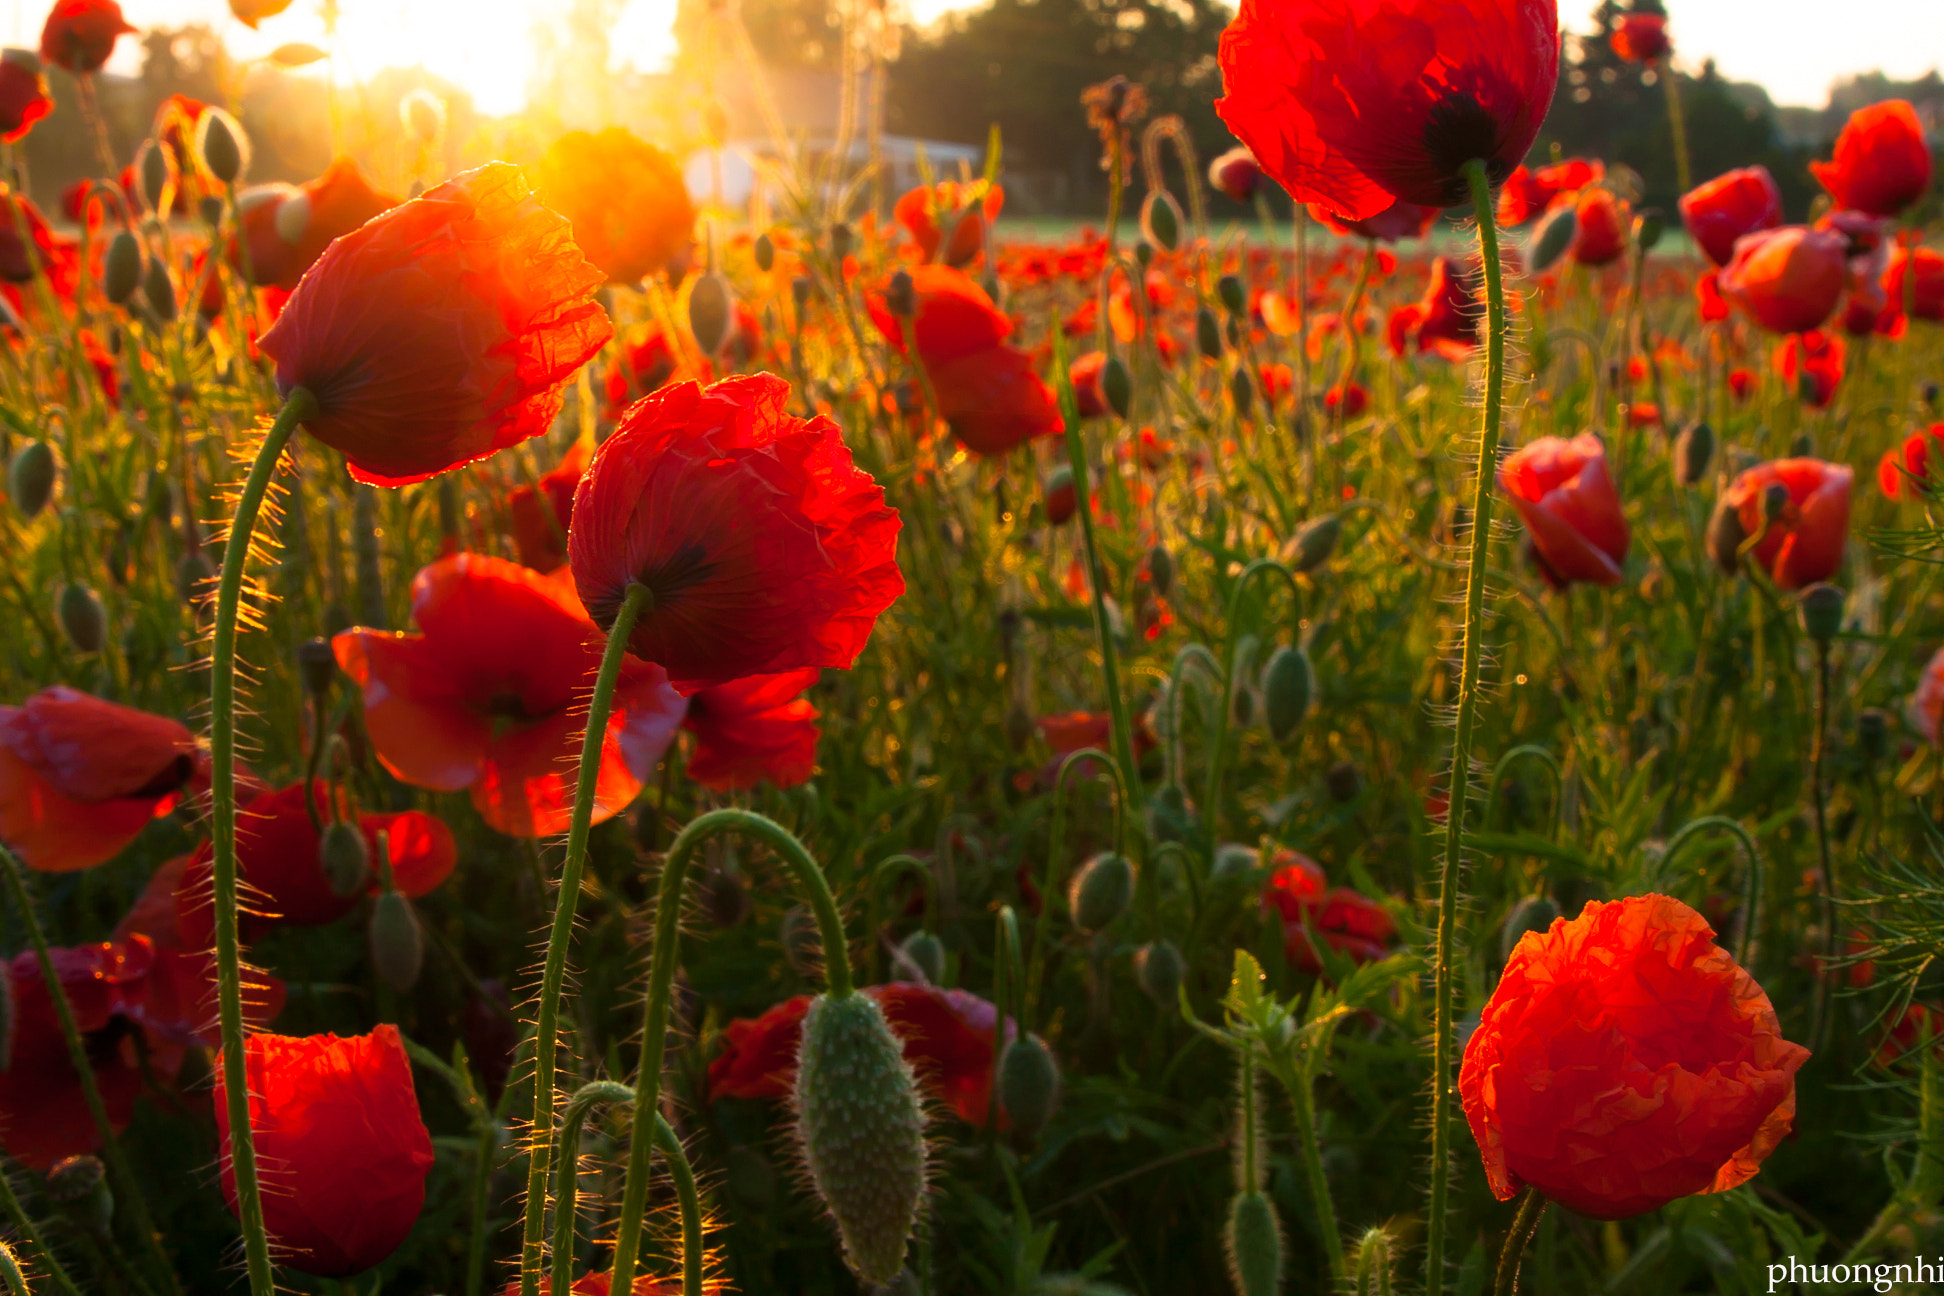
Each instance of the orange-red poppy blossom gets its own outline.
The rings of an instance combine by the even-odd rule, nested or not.
[[[696,744],[685,769],[690,779],[717,792],[753,788],[766,781],[782,789],[805,783],[815,771],[819,712],[800,695],[818,680],[819,670],[808,669],[772,675],[753,676],[700,690],[690,696],[683,726],[695,736]]]
[[[137,28],[127,23],[117,0],[56,0],[44,24],[40,44],[40,58],[78,76],[96,72],[109,60],[120,35],[136,32]]]
[[[1604,164],[1597,160],[1574,158],[1534,169],[1521,165],[1508,176],[1500,192],[1496,207],[1496,219],[1504,226],[1516,226],[1549,210],[1555,201],[1574,194],[1603,179],[1605,172]]]
[[[1473,159],[1484,163],[1490,182],[1501,183],[1523,161],[1550,106],[1557,79],[1560,46],[1556,0],[1245,0],[1219,41],[1219,58],[1226,93],[1215,105],[1227,126],[1296,200],[1317,203],[1353,221],[1374,217],[1399,200],[1442,209],[1470,197],[1463,167]]]
[[[694,237],[695,212],[679,164],[672,156],[616,125],[594,133],[572,130],[555,141],[534,171],[533,185],[540,200],[571,223],[574,242],[611,283],[635,284],[687,254]]]
[[[1718,267],[1726,267],[1734,258],[1736,241],[1744,235],[1777,227],[1782,222],[1782,200],[1779,186],[1765,167],[1757,166],[1735,169],[1702,184],[1680,198],[1679,206],[1685,226],[1699,248]]]
[[[1476,297],[1476,279],[1471,269],[1443,256],[1433,261],[1425,296],[1417,303],[1398,308],[1387,322],[1387,338],[1394,354],[1404,355],[1413,343],[1418,353],[1430,352],[1453,362],[1465,360],[1478,345],[1482,309]]]
[[[1826,408],[1833,400],[1845,371],[1846,345],[1840,336],[1816,330],[1790,335],[1777,345],[1774,355],[1775,368],[1778,375],[1807,404],[1815,408]]]
[[[1579,1214],[1602,1220],[1630,1218],[1689,1195],[1725,1191],[1749,1180],[1792,1127],[1795,1105],[1794,1077],[1809,1051],[1784,1039],[1776,1013],[1759,985],[1717,944],[1705,919],[1682,902],[1659,894],[1588,904],[1580,916],[1522,936],[1466,1048],[1459,1079],[1460,1096],[1494,1196],[1507,1201],[1528,1185]]]
[[[1848,281],[1847,241],[1837,233],[1798,226],[1789,226],[1747,234],[1737,241],[1733,258],[1717,277],[1719,294],[1765,328],[1780,334],[1820,328],[1834,311]]]
[[[1610,35],[1610,45],[1616,55],[1626,61],[1649,63],[1662,59],[1671,51],[1671,41],[1667,32],[1667,19],[1664,14],[1649,12],[1631,12],[1620,15]]]
[[[473,805],[491,827],[514,836],[546,836],[566,830],[574,791],[572,759],[580,752],[585,705],[605,644],[565,576],[547,577],[512,562],[463,552],[423,568],[412,585],[416,635],[355,628],[333,640],[338,662],[364,692],[365,725],[381,763],[403,782],[442,791],[469,789]],[[592,820],[600,823],[628,805],[673,738],[685,708],[659,667],[628,659],[623,664],[603,745]]]
[[[1592,187],[1581,191],[1575,206],[1576,221],[1574,238],[1570,250],[1575,262],[1590,267],[1606,266],[1626,254],[1631,213],[1629,204],[1616,198],[1610,190],[1602,187]]]
[[[1393,243],[1406,239],[1423,237],[1440,214],[1440,209],[1399,201],[1374,216],[1361,220],[1350,220],[1339,217],[1320,204],[1308,204],[1308,214],[1335,234]]]
[[[430,1135],[420,1115],[409,1059],[397,1028],[385,1023],[366,1035],[355,1037],[251,1035],[245,1044],[250,1120],[258,1160],[264,1223],[281,1264],[315,1276],[342,1277],[363,1272],[390,1256],[411,1231],[423,1206],[425,1181],[434,1160]],[[230,1159],[230,1129],[224,1071],[216,1064],[214,1103],[221,1145],[222,1188],[233,1213],[236,1209],[236,1191]]]
[[[378,485],[406,485],[468,463],[547,430],[564,403],[564,384],[612,335],[612,325],[593,295],[602,277],[571,242],[566,222],[540,204],[515,166],[493,163],[469,171],[378,217],[332,243],[304,277],[259,345],[275,362],[278,385],[285,396],[300,386],[314,395],[317,409],[303,424],[319,440],[344,453],[354,478]]]
[[[1838,207],[1860,211],[1875,216],[1897,216],[1923,196],[1932,179],[1933,159],[1921,124],[1911,103],[1903,100],[1887,100],[1854,111],[1838,137],[1832,162],[1810,162],[1811,170]]]
[[[1909,305],[1916,318],[1935,321],[1944,320],[1944,254],[1927,247],[1908,248],[1898,247],[1889,254],[1888,266],[1881,279],[1882,293],[1889,311],[1901,316]],[[1906,282],[1907,276],[1912,274],[1914,265],[1914,282]]]
[[[1761,537],[1747,556],[1764,569],[1779,588],[1793,590],[1832,577],[1840,566],[1846,541],[1854,476],[1852,468],[1811,458],[1792,458],[1761,463],[1738,475],[1718,500],[1707,538],[1710,554],[1727,573],[1737,572],[1741,547],[1752,537]],[[1783,488],[1780,514],[1771,521],[1764,517],[1765,497],[1772,486]]]
[[[746,677],[822,667],[848,668],[860,653],[878,617],[905,589],[895,556],[900,520],[875,481],[854,464],[837,425],[827,418],[797,419],[786,412],[790,386],[780,378],[765,374],[726,379],[705,390],[690,382],[665,387],[630,407],[616,432],[599,447],[576,492],[568,551],[572,578],[597,624],[612,627],[630,585],[644,586],[653,597],[632,628],[630,652],[665,669],[672,685],[686,693]]]
[[[1210,163],[1208,175],[1211,186],[1235,202],[1247,202],[1253,199],[1262,185],[1263,173],[1253,154],[1246,147],[1238,146],[1215,157]]]
[[[1932,476],[1932,458],[1937,458],[1944,464],[1944,422],[1938,422],[1905,438],[1900,447],[1885,452],[1879,463],[1878,480],[1882,493],[1889,499],[1925,499],[1934,488]]]
[[[571,522],[574,491],[592,455],[591,442],[576,439],[555,468],[542,475],[535,484],[516,487],[507,495],[507,507],[516,553],[521,564],[539,572],[555,572],[566,563],[566,538]]]
[[[1599,437],[1589,432],[1570,438],[1542,436],[1509,455],[1498,468],[1497,483],[1521,515],[1540,571],[1555,588],[1582,581],[1611,586],[1619,582],[1631,535]]]
[[[1286,960],[1300,971],[1319,976],[1325,967],[1312,938],[1312,932],[1337,954],[1362,964],[1386,957],[1397,935],[1394,922],[1382,905],[1349,888],[1329,888],[1322,867],[1296,851],[1282,850],[1271,860],[1271,872],[1262,889],[1261,904],[1264,913],[1279,916],[1283,924]]]
[[[964,185],[950,180],[912,189],[897,199],[892,215],[911,234],[924,262],[941,261],[948,266],[962,266],[975,260],[984,252],[990,223],[997,219],[1004,205],[1004,188],[981,180]]]
[[[14,143],[26,137],[33,125],[51,112],[53,105],[40,58],[31,50],[9,48],[0,54],[0,142]]]
[[[252,282],[291,291],[333,242],[400,204],[399,197],[376,188],[353,159],[336,158],[322,174],[294,189],[286,185],[263,186],[251,191],[251,201],[243,209],[243,236],[248,253],[248,272]]]

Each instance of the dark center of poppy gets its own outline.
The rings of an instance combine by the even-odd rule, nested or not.
[[[522,721],[534,718],[529,711],[521,694],[508,690],[494,693],[488,700],[485,709],[490,716],[501,719]]]
[[[712,562],[704,545],[692,540],[659,564],[637,572],[634,579],[649,590],[653,597],[652,607],[665,606],[683,591],[707,580],[714,574],[716,564]]]
[[[194,767],[193,759],[187,753],[180,753],[159,770],[150,780],[128,794],[131,797],[141,799],[159,798],[182,787],[191,777]]]
[[[1497,122],[1469,91],[1451,91],[1434,106],[1427,117],[1424,133],[1425,149],[1439,175],[1453,178],[1453,195],[1461,199],[1467,189],[1460,172],[1467,162],[1475,159],[1485,162],[1488,179],[1495,186],[1503,182],[1510,170],[1505,159],[1498,157]]]
[[[137,1028],[127,1017],[117,1014],[109,1019],[107,1024],[96,1030],[82,1033],[82,1042],[92,1068],[98,1071],[119,1062],[121,1040],[137,1034]]]

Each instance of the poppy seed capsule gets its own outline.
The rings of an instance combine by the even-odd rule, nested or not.
[[[315,637],[298,646],[295,655],[300,679],[306,692],[314,696],[321,696],[329,693],[339,675],[335,654],[329,641],[321,637]]]
[[[1103,852],[1092,857],[1075,873],[1069,885],[1068,903],[1075,926],[1084,934],[1093,935],[1112,925],[1128,908],[1134,888],[1135,871],[1130,861],[1118,853]]]
[[[835,1220],[849,1266],[866,1283],[884,1284],[896,1277],[903,1264],[926,1184],[926,1155],[923,1112],[914,1074],[877,1003],[866,995],[852,993],[836,999],[822,994],[812,1000],[803,1023],[795,1086],[796,1136],[813,1185]]]
[[[1232,373],[1229,383],[1230,394],[1238,415],[1245,418],[1251,413],[1254,401],[1255,392],[1246,369],[1238,368]]]
[[[1798,610],[1802,628],[1812,642],[1825,646],[1832,641],[1840,630],[1845,610],[1845,595],[1841,589],[1831,584],[1819,582],[1804,589],[1799,597]]]
[[[1232,1202],[1225,1230],[1226,1253],[1232,1282],[1240,1296],[1275,1296],[1280,1290],[1284,1261],[1284,1245],[1279,1218],[1269,1198],[1260,1191],[1237,1193]]]
[[[340,820],[326,824],[318,839],[318,860],[331,891],[340,898],[354,897],[367,886],[370,873],[369,849],[362,833],[351,823]]]
[[[1131,374],[1119,356],[1110,356],[1103,365],[1100,378],[1100,389],[1107,406],[1118,418],[1127,419],[1133,397]]]
[[[773,269],[775,260],[775,246],[769,234],[765,233],[756,238],[753,248],[753,256],[758,269],[766,273]]]
[[[419,977],[423,960],[423,934],[410,899],[396,890],[385,890],[375,900],[368,926],[368,941],[373,968],[382,982],[398,993],[410,992]]]
[[[1000,1101],[1016,1132],[1026,1140],[1033,1140],[1043,1131],[1057,1108],[1060,1094],[1060,1072],[1057,1063],[1044,1043],[1036,1035],[1022,1034],[1008,1041],[1001,1056],[997,1083]]]
[[[1232,316],[1241,316],[1247,305],[1247,294],[1243,283],[1239,277],[1234,274],[1224,274],[1218,279],[1216,287],[1217,296],[1224,309]]]
[[[1180,952],[1172,942],[1160,940],[1142,946],[1133,957],[1137,982],[1144,993],[1164,1008],[1176,1003],[1178,989],[1184,978],[1184,964]]]
[[[1321,566],[1333,553],[1341,537],[1342,525],[1340,516],[1334,513],[1307,521],[1284,546],[1280,557],[1293,572],[1306,574]]]
[[[939,985],[943,983],[946,951],[941,940],[930,932],[920,929],[909,934],[897,949],[897,961],[909,972],[921,978],[927,985]]]
[[[1658,245],[1665,231],[1665,223],[1659,211],[1650,209],[1637,216],[1633,223],[1633,236],[1639,251],[1644,254]]]
[[[1157,544],[1150,549],[1147,558],[1147,564],[1151,584],[1156,594],[1165,597],[1172,591],[1174,576],[1174,561],[1171,554],[1164,546]]]
[[[1554,920],[1562,916],[1560,906],[1549,897],[1533,896],[1521,901],[1509,912],[1502,925],[1500,935],[1500,962],[1507,961],[1523,936],[1529,932],[1544,932],[1549,930]]]
[[[912,277],[906,269],[901,268],[892,275],[885,292],[885,306],[895,318],[910,320],[916,313],[915,287]]]
[[[806,276],[799,275],[794,277],[791,282],[791,291],[794,304],[799,313],[805,308],[811,297],[814,286],[811,280]]]
[[[1143,241],[1135,246],[1135,259],[1140,269],[1144,272],[1148,269],[1152,262],[1155,250],[1152,243]]]
[[[17,511],[26,519],[31,519],[44,510],[52,498],[58,475],[58,463],[54,450],[46,441],[32,439],[16,451],[8,466],[8,493]]]
[[[710,273],[699,277],[691,291],[688,310],[691,331],[704,356],[715,357],[727,342],[733,318],[733,307],[726,279],[718,274]]]
[[[138,185],[141,198],[149,210],[165,216],[174,193],[178,169],[172,151],[151,139],[143,147],[137,162]]]
[[[106,617],[101,602],[91,589],[78,583],[68,583],[61,590],[56,603],[57,618],[65,635],[76,650],[84,654],[101,652],[106,636]]]
[[[1056,526],[1069,522],[1075,512],[1077,500],[1071,468],[1061,465],[1048,474],[1043,485],[1043,498],[1048,521]]]
[[[1714,453],[1714,436],[1710,427],[1705,421],[1697,421],[1684,430],[1677,439],[1675,450],[1676,479],[1679,484],[1690,487],[1699,484],[1709,468]]]
[[[1300,647],[1283,647],[1274,653],[1264,670],[1262,683],[1266,721],[1272,740],[1280,744],[1292,738],[1310,709],[1314,695],[1313,669],[1306,652]]]
[[[1179,206],[1170,193],[1164,189],[1151,191],[1144,201],[1140,223],[1144,238],[1158,249],[1172,253],[1179,248],[1182,216]]]
[[[104,259],[102,286],[104,296],[115,305],[125,304],[142,283],[146,273],[146,257],[142,244],[133,231],[124,228],[116,233],[109,243]]]
[[[113,1220],[114,1202],[102,1162],[93,1155],[75,1155],[60,1159],[46,1172],[46,1195],[85,1228],[96,1233],[105,1232]]]
[[[1219,360],[1223,352],[1223,342],[1220,326],[1213,312],[1205,304],[1196,311],[1196,333],[1198,350],[1203,357],[1210,360]]]
[[[142,284],[143,294],[152,312],[163,322],[172,322],[177,317],[178,307],[174,283],[165,262],[159,258],[149,260]]]
[[[248,137],[234,117],[219,107],[205,106],[197,123],[195,145],[205,167],[220,184],[229,185],[237,183],[248,170],[251,152]]]
[[[1554,266],[1572,246],[1577,236],[1577,219],[1575,205],[1568,203],[1546,215],[1534,230],[1526,245],[1527,271],[1532,274],[1543,274]]]

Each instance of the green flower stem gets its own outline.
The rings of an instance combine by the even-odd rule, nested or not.
[[[1679,829],[1668,841],[1661,863],[1662,874],[1671,876],[1681,850],[1689,840],[1708,830],[1720,830],[1734,837],[1740,846],[1745,860],[1743,927],[1733,954],[1736,962],[1746,970],[1756,947],[1763,882],[1762,862],[1755,841],[1741,824],[1726,816],[1708,815],[1692,820]]]
[[[827,992],[830,999],[843,999],[855,992],[844,927],[823,870],[795,836],[770,818],[744,810],[720,809],[703,814],[688,824],[671,845],[659,878],[642,1048],[635,1087],[635,1112],[658,1112],[670,1004],[680,948],[679,932],[684,885],[697,849],[710,838],[729,831],[757,839],[776,853],[791,870],[798,892],[817,917],[823,946]],[[636,1136],[631,1142],[611,1272],[611,1291],[630,1292],[650,1177],[651,1141]]]
[[[595,1081],[581,1086],[565,1105],[560,1128],[557,1180],[554,1198],[555,1226],[552,1247],[551,1291],[566,1292],[571,1287],[575,1247],[580,1136],[585,1120],[595,1106],[603,1104],[632,1104],[635,1094],[629,1086],[610,1081]]]
[[[1494,1296],[1514,1296],[1517,1284],[1517,1275],[1525,1252],[1549,1203],[1535,1188],[1528,1186],[1521,1195],[1514,1220],[1501,1255],[1493,1287]]]
[[[1454,955],[1471,753],[1476,722],[1495,473],[1502,412],[1505,318],[1503,287],[1490,183],[1483,161],[1473,160],[1464,165],[1477,221],[1487,303],[1485,401],[1482,434],[1476,463],[1471,540],[1464,606],[1464,630],[1436,937],[1430,1186],[1428,1195],[1425,1288],[1427,1296],[1443,1293],[1452,1113]]]
[[[1307,1059],[1296,1068],[1295,1083],[1288,1086],[1296,1128],[1296,1136],[1326,1252],[1334,1292],[1343,1290],[1348,1280],[1344,1250],[1334,1207],[1333,1196],[1321,1157],[1316,1131],[1315,1099],[1310,1064]],[[1310,940],[1321,939],[1312,931]]]
[[[1222,695],[1218,701],[1213,719],[1213,733],[1206,758],[1207,780],[1202,809],[1208,853],[1211,860],[1215,846],[1219,841],[1219,812],[1225,750],[1227,746],[1236,682],[1234,677],[1240,638],[1238,624],[1244,597],[1258,576],[1269,573],[1279,574],[1289,589],[1294,606],[1300,610],[1300,590],[1288,568],[1275,559],[1256,559],[1244,569],[1231,591],[1227,609],[1226,626],[1227,639],[1221,676]],[[1299,619],[1292,614],[1292,630]]]
[[[1673,141],[1679,192],[1685,196],[1693,187],[1691,164],[1683,107],[1678,85],[1678,77],[1669,58],[1659,66],[1658,72],[1665,85],[1669,118]]]
[[[543,1261],[545,1203],[556,1099],[557,1013],[563,992],[567,951],[571,942],[603,749],[613,696],[632,629],[641,612],[652,607],[653,596],[646,586],[631,582],[612,626],[589,703],[576,790],[536,1011],[534,1043],[534,1094],[521,1267],[521,1296],[537,1296]]]
[[[925,896],[924,911],[926,926],[930,927],[938,904],[930,866],[908,853],[897,853],[883,859],[872,869],[866,884],[867,939],[869,944],[865,957],[867,976],[874,984],[877,980],[880,964],[880,931],[883,921],[883,894],[885,887],[892,878],[904,872],[918,877]]]
[[[4,1207],[6,1219],[20,1239],[32,1250],[62,1296],[81,1296],[78,1288],[42,1240],[14,1190],[4,1164],[0,1161],[0,1207]],[[8,1271],[9,1293],[26,1293],[28,1289],[19,1271],[15,1254],[0,1243],[0,1270]]]
[[[1128,789],[1118,769],[1104,751],[1089,746],[1068,754],[1062,762],[1055,778],[1053,808],[1047,856],[1041,875],[1040,907],[1034,926],[1034,941],[1024,983],[1020,1022],[1022,1032],[1030,1028],[1047,957],[1055,880],[1060,874],[1064,851],[1066,790],[1070,774],[1085,760],[1094,759],[1108,770],[1116,789],[1113,836],[1115,852],[1123,851],[1128,795]]]
[[[316,399],[306,388],[293,388],[259,448],[239,497],[224,550],[212,640],[211,677],[211,827],[213,902],[221,1053],[238,1218],[243,1231],[251,1296],[274,1296],[275,1280],[264,1222],[250,1117],[241,990],[237,887],[235,760],[236,738],[236,644],[242,586],[258,514],[284,449],[300,423],[317,411]]]
[[[1522,759],[1529,759],[1542,765],[1551,776],[1553,790],[1551,823],[1549,830],[1552,838],[1557,839],[1563,808],[1563,775],[1559,761],[1547,748],[1534,744],[1526,744],[1514,748],[1504,754],[1495,765],[1492,774],[1482,821],[1489,830],[1493,820],[1493,813],[1498,801],[1499,789],[1511,767]]]

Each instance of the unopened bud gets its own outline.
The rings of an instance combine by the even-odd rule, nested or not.
[[[1021,1034],[1008,1041],[1001,1056],[997,1083],[1001,1105],[1019,1136],[1030,1141],[1042,1132],[1057,1108],[1060,1094],[1060,1070],[1051,1053],[1037,1035]]]
[[[1145,994],[1165,1008],[1174,1006],[1185,971],[1184,962],[1178,949],[1172,942],[1161,940],[1144,945],[1135,952],[1134,963],[1137,983]]]
[[[1764,489],[1762,500],[1762,511],[1764,519],[1769,522],[1774,522],[1782,518],[1790,501],[1789,489],[1781,483],[1773,483]]]
[[[911,319],[916,313],[915,289],[912,277],[907,270],[901,268],[891,276],[885,295],[886,307],[894,317],[901,319]]]
[[[90,588],[78,583],[67,583],[60,591],[56,604],[57,618],[71,645],[82,654],[92,654],[101,651],[106,637],[106,616],[100,600]]]
[[[902,978],[908,980],[916,978],[930,985],[939,985],[943,983],[946,951],[938,937],[922,929],[913,932],[900,944],[896,952],[896,961],[901,969],[911,974]]]
[[[832,255],[840,262],[851,252],[854,241],[854,235],[849,225],[844,222],[837,222],[831,226],[829,233],[829,242]]]
[[[15,508],[23,518],[32,519],[45,509],[52,498],[58,477],[58,460],[52,447],[44,440],[31,440],[22,445],[14,454],[8,466],[8,494]]]
[[[1845,609],[1845,595],[1841,589],[1831,584],[1818,582],[1803,590],[1799,596],[1798,611],[1803,630],[1810,640],[1820,645],[1828,645],[1840,631]]]
[[[374,903],[368,926],[369,947],[374,970],[381,981],[398,993],[408,993],[418,981],[423,961],[423,936],[420,924],[409,898],[397,891],[388,889],[379,894]]]
[[[1232,1283],[1239,1296],[1277,1296],[1281,1289],[1284,1264],[1284,1242],[1279,1217],[1269,1198],[1258,1189],[1237,1193],[1232,1201],[1225,1231],[1226,1254]]]
[[[154,258],[149,261],[142,285],[144,297],[155,316],[166,322],[173,321],[177,317],[178,306],[175,286],[165,261],[160,258]]]
[[[146,209],[166,218],[176,190],[178,167],[172,150],[153,139],[144,144],[137,160],[138,189]]]
[[[1104,363],[1100,378],[1102,396],[1109,409],[1120,419],[1127,419],[1131,406],[1133,393],[1131,373],[1119,356],[1110,356]]]
[[[1659,211],[1650,209],[1640,213],[1633,222],[1633,232],[1634,240],[1639,250],[1643,254],[1652,250],[1661,240],[1665,231],[1665,223]]]
[[[418,87],[403,96],[399,104],[400,122],[407,135],[422,146],[433,146],[444,134],[447,122],[446,103],[428,88]]]
[[[114,1203],[103,1163],[93,1155],[76,1155],[63,1158],[48,1169],[46,1180],[46,1195],[86,1229],[97,1234],[105,1232],[113,1221]]]
[[[1179,248],[1182,214],[1179,205],[1167,190],[1154,190],[1149,193],[1144,201],[1140,223],[1144,238],[1158,249],[1172,253]]]
[[[1092,857],[1076,871],[1069,885],[1068,902],[1074,924],[1083,934],[1092,935],[1104,930],[1123,915],[1131,902],[1135,880],[1135,873],[1132,863],[1119,853],[1103,852]]]
[[[1147,807],[1147,816],[1150,835],[1158,842],[1187,842],[1197,835],[1198,821],[1193,807],[1188,803],[1185,792],[1178,783],[1168,783],[1155,793]]]
[[[1229,386],[1230,395],[1239,417],[1247,418],[1251,412],[1254,404],[1255,391],[1246,368],[1238,367],[1231,375]]]
[[[1315,690],[1313,669],[1307,653],[1300,646],[1279,648],[1271,657],[1263,673],[1262,684],[1266,722],[1272,739],[1280,745],[1292,738],[1310,710]]]
[[[1138,267],[1144,272],[1148,269],[1152,262],[1155,250],[1152,243],[1144,241],[1136,245],[1134,252]]]
[[[1199,353],[1206,359],[1218,361],[1223,353],[1223,345],[1221,329],[1213,312],[1206,306],[1201,306],[1196,312],[1196,336]]]
[[[791,291],[795,307],[799,313],[805,308],[812,295],[814,285],[807,276],[799,275],[792,278]]]
[[[775,245],[769,233],[764,233],[754,241],[753,254],[756,265],[762,271],[766,273],[773,269],[775,261]]]
[[[197,123],[195,145],[205,167],[218,182],[227,185],[237,184],[248,170],[250,159],[250,147],[248,137],[238,122],[226,111],[213,105],[205,107]]]
[[[1175,568],[1172,556],[1167,547],[1157,544],[1150,549],[1147,558],[1147,564],[1152,586],[1156,594],[1166,598],[1173,586]]]
[[[359,895],[367,886],[370,878],[370,856],[367,842],[358,827],[346,821],[338,820],[325,825],[319,837],[318,848],[319,863],[331,892],[342,899]]]
[[[290,192],[277,203],[273,220],[274,231],[279,239],[289,245],[294,246],[299,243],[307,232],[312,218],[313,205],[310,195],[301,188]]]
[[[1239,277],[1233,274],[1225,274],[1216,282],[1217,296],[1225,311],[1232,316],[1241,316],[1247,307],[1247,294],[1244,285]]]
[[[300,679],[306,692],[313,695],[328,694],[337,678],[338,666],[330,641],[319,636],[300,644],[295,653]]]
[[[1714,436],[1710,427],[1705,421],[1697,421],[1685,429],[1678,437],[1675,448],[1675,466],[1677,482],[1684,486],[1694,486],[1702,481],[1712,461],[1714,450]]]
[[[727,281],[719,274],[709,273],[701,276],[692,288],[688,306],[689,322],[692,334],[705,356],[715,357],[728,341],[733,319],[733,306]]]
[[[1254,848],[1234,843],[1227,843],[1217,847],[1209,872],[1209,881],[1213,887],[1231,883],[1246,883],[1252,881],[1260,868],[1260,854]]]
[[[1070,467],[1063,465],[1051,470],[1043,485],[1043,498],[1048,521],[1055,525],[1063,524],[1071,519],[1076,510],[1077,497]]]
[[[1526,244],[1526,270],[1532,274],[1543,274],[1554,266],[1572,246],[1577,234],[1577,219],[1574,206],[1570,202],[1547,214],[1534,229]]]
[[[105,297],[113,304],[124,305],[143,282],[147,271],[147,258],[141,241],[133,231],[125,228],[118,231],[110,241],[104,257],[102,288]]]
[[[1343,524],[1339,515],[1332,513],[1306,522],[1284,546],[1281,552],[1282,561],[1295,573],[1309,573],[1323,564],[1333,553],[1339,541]]]

